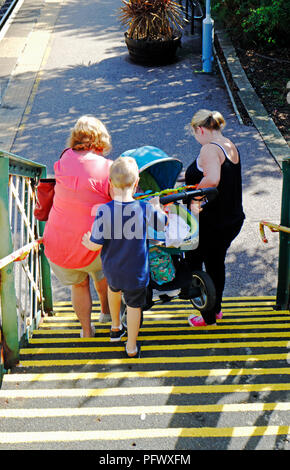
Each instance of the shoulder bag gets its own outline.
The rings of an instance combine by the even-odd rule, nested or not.
[[[36,188],[36,203],[34,211],[34,216],[37,220],[42,221],[47,221],[53,203],[54,193],[55,186],[56,182],[55,178],[40,178]],[[62,153],[60,157],[61,158],[64,152],[69,149],[66,148]]]

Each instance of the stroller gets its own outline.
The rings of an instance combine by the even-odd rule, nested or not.
[[[172,243],[165,231],[149,233],[149,259],[150,269],[150,280],[147,292],[147,303],[142,312],[141,319],[141,327],[143,320],[143,311],[149,310],[155,304],[165,303],[177,298],[190,301],[193,307],[201,312],[209,310],[214,306],[216,296],[214,284],[207,272],[191,269],[185,258],[186,251],[197,249],[199,237],[198,210],[195,214],[190,211],[191,202],[202,199],[202,204],[209,203],[217,194],[217,190],[213,188],[206,188],[197,190],[194,186],[178,186],[178,179],[183,167],[182,162],[176,158],[172,158],[159,148],[151,146],[144,146],[139,148],[126,151],[120,156],[129,156],[134,158],[138,164],[140,178],[138,190],[141,192],[134,194],[136,199],[147,200],[158,195],[161,203],[168,213],[169,221],[174,218],[182,223],[179,227],[185,228],[180,239]],[[172,271],[168,281],[158,279],[153,273],[152,265],[161,258],[163,253],[168,263],[168,255],[173,267],[173,277]],[[126,305],[122,303],[121,315],[122,323],[126,327]],[[157,254],[150,256],[157,249]]]

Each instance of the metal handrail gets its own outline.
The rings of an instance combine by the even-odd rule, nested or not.
[[[269,222],[264,221],[260,221],[259,225],[259,229],[261,238],[264,243],[268,243],[268,240],[265,235],[264,227],[268,227],[271,231],[272,232],[284,232],[290,234],[290,228],[280,225]]]
[[[9,265],[10,263],[24,260],[29,254],[33,249],[37,250],[39,249],[39,245],[43,242],[43,238],[42,237],[22,247],[5,257],[0,260],[0,270],[5,267]]]
[[[11,14],[18,1],[19,0],[6,0],[0,9],[0,29],[1,29]]]
[[[190,19],[191,27],[191,32],[192,36],[194,34],[195,26],[195,20],[200,20],[204,18],[204,13],[202,7],[199,2],[198,0],[185,0],[185,7],[183,4],[183,0],[179,0],[179,3],[181,7],[185,13],[185,17],[188,22]],[[189,13],[189,9],[191,10],[191,14]],[[198,13],[195,12],[198,11]]]
[[[50,268],[43,249],[42,238],[45,223],[37,221],[34,217],[34,209],[36,201],[35,187],[40,178],[46,177],[46,166],[11,153],[0,151],[0,231],[1,235],[0,258],[0,316],[2,331],[7,347],[5,362],[6,370],[12,367],[19,361],[19,348],[21,343],[27,341],[43,316],[52,312],[52,298]]]

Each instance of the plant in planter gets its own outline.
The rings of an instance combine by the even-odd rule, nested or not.
[[[164,63],[171,62],[175,57],[177,48],[181,45],[181,31],[185,22],[183,10],[177,2],[170,0],[122,0],[123,4],[121,8],[120,21],[128,28],[125,34],[125,41],[127,45],[130,57],[133,61],[146,64],[155,63]]]

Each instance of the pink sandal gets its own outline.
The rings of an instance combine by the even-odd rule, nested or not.
[[[223,315],[222,311],[221,311],[217,314],[216,315],[216,319],[222,319]]]
[[[188,321],[189,325],[193,327],[197,327],[208,326],[205,322],[202,316],[200,315],[194,316],[196,315],[192,315],[188,317]]]
[[[195,327],[199,327],[208,326],[201,315],[192,315],[188,317],[188,322],[190,326]],[[221,319],[223,316],[223,314],[221,310],[217,315],[216,313],[216,319]]]

